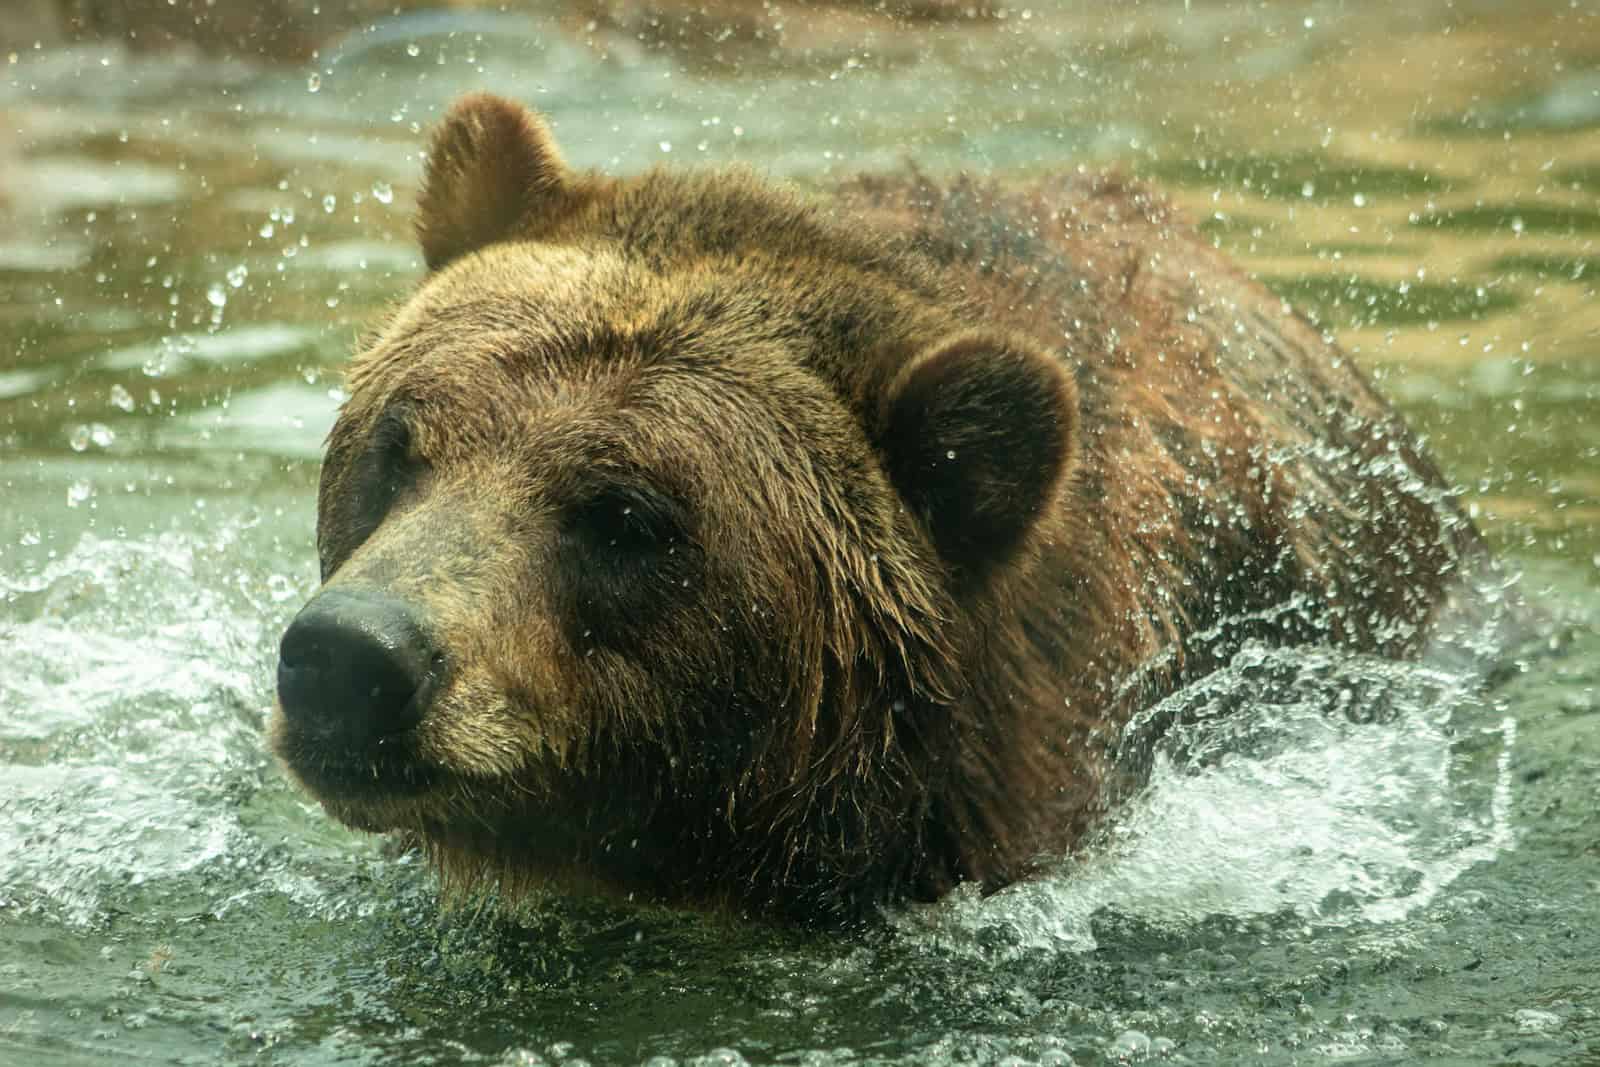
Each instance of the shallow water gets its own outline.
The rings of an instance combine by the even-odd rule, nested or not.
[[[401,15],[330,43],[313,69],[96,47],[19,52],[0,86],[0,694],[0,1062],[798,1063],[1411,1062],[1600,1064],[1600,303],[1600,19],[1568,3],[1192,3],[1093,12],[1048,2],[992,19],[906,24],[791,14],[769,38],[657,45],[544,14]],[[576,899],[542,898],[511,919],[481,902],[442,907],[428,871],[336,826],[293,790],[262,748],[277,634],[316,583],[311,537],[316,456],[339,397],[339,366],[358,332],[420,273],[406,234],[420,128],[469,87],[492,87],[544,107],[574,162],[625,170],[656,162],[742,161],[805,182],[911,159],[932,170],[1118,165],[1158,180],[1226,249],[1339,335],[1418,424],[1547,619],[1528,647],[1491,650],[1473,642],[1414,664],[1249,647],[1226,670],[1178,695],[1151,780],[1097,852],[1000,894],[896,911],[878,930],[821,938]]]

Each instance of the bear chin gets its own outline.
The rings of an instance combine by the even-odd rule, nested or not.
[[[359,750],[333,745],[315,735],[297,730],[288,723],[279,708],[271,718],[270,747],[299,784],[344,821],[361,829],[374,829],[375,816],[358,815],[366,806],[381,812],[397,802],[411,801],[441,790],[449,774],[444,769],[420,761],[403,738],[385,738],[383,743]]]

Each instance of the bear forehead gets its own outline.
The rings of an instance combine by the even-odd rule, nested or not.
[[[450,360],[471,359],[517,373],[587,368],[608,358],[646,364],[685,358],[701,368],[717,361],[747,365],[785,352],[802,361],[807,354],[806,318],[817,297],[809,293],[804,273],[718,256],[669,263],[649,262],[614,247],[581,248],[533,242],[507,242],[468,255],[427,280],[390,321],[354,372],[359,374],[385,362],[427,363],[431,373]],[[774,284],[772,274],[784,273],[784,284]]]
[[[349,369],[353,400],[383,406],[398,396],[428,407],[457,407],[467,417],[505,419],[508,412],[588,403],[653,410],[664,404],[688,416],[717,419],[719,410],[762,411],[782,422],[818,429],[848,411],[858,426],[869,414],[862,400],[873,395],[868,373],[890,374],[898,358],[867,358],[867,348],[908,352],[915,343],[954,327],[898,287],[818,258],[744,250],[736,255],[703,252],[665,258],[644,254],[619,239],[599,239],[577,244],[508,240],[466,255],[426,280]],[[840,361],[841,349],[857,357]]]
[[[403,421],[419,452],[436,463],[494,451],[524,453],[555,445],[568,459],[649,456],[652,467],[734,433],[783,453],[796,441],[860,436],[859,422],[806,361],[802,333],[768,303],[750,295],[738,273],[699,265],[665,274],[609,249],[584,250],[527,242],[493,246],[464,258],[425,283],[351,366],[342,431],[372,437],[386,419]]]

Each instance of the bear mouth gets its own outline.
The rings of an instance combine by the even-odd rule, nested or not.
[[[397,800],[416,799],[437,789],[446,772],[421,759],[405,735],[385,736],[372,745],[359,747],[342,746],[293,728],[279,719],[273,746],[293,776],[314,796],[326,805],[337,803],[341,812],[370,807],[378,808]]]

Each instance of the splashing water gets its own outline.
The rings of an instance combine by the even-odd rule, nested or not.
[[[1175,720],[1156,748],[1148,785],[1114,820],[1101,845],[1044,878],[1009,888],[985,900],[969,892],[950,905],[911,913],[901,923],[947,938],[990,934],[1001,923],[1018,951],[1087,951],[1096,947],[1090,919],[1108,906],[1158,925],[1179,926],[1220,914],[1239,916],[1294,911],[1310,923],[1344,925],[1398,920],[1430,902],[1464,870],[1512,846],[1510,757],[1516,734],[1515,721],[1482,701],[1481,676],[1321,649],[1278,649],[1251,643],[1225,667],[1168,698],[1141,718]],[[1492,771],[1478,772],[1490,752]]]
[[[0,681],[0,750],[8,784],[0,830],[0,898],[9,906],[83,927],[128,904],[128,894],[149,883],[195,881],[208,869],[249,864],[261,850],[241,826],[237,800],[245,777],[261,772],[262,651],[270,647],[271,596],[247,582],[227,583],[218,568],[240,541],[241,524],[233,522],[206,539],[169,531],[146,540],[107,539],[86,532],[72,549],[33,573],[0,578],[0,600],[6,604],[7,669]]]

